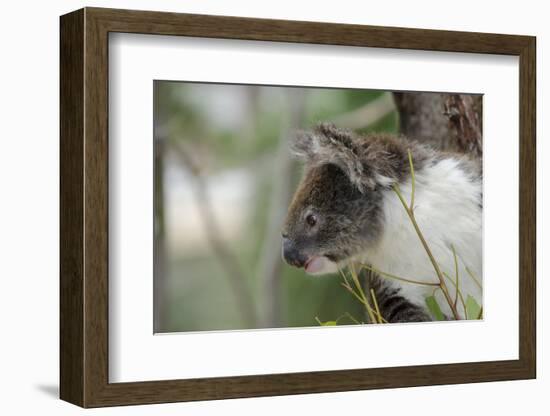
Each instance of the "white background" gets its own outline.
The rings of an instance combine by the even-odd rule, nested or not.
[[[459,5],[441,7],[441,1],[413,2],[408,1],[380,2],[368,6],[363,2],[352,1],[299,3],[295,1],[259,2],[233,0],[222,3],[214,1],[89,1],[7,2],[0,16],[2,51],[2,93],[0,103],[2,148],[0,155],[2,202],[0,206],[0,275],[3,284],[0,305],[3,326],[0,360],[0,409],[7,414],[26,414],[34,411],[43,414],[77,414],[80,409],[57,400],[58,370],[58,213],[58,15],[85,5],[278,18],[525,34],[538,35],[538,91],[539,230],[538,267],[539,313],[539,380],[315,395],[145,406],[129,408],[87,411],[88,414],[259,414],[272,414],[305,412],[328,415],[343,411],[377,414],[395,413],[462,415],[469,410],[479,414],[543,414],[549,409],[550,367],[543,351],[550,333],[541,331],[548,315],[542,300],[549,297],[548,286],[544,284],[542,241],[550,231],[540,215],[548,204],[543,201],[543,186],[549,169],[542,169],[542,162],[550,157],[548,145],[542,140],[544,105],[550,98],[550,87],[544,65],[550,53],[550,34],[544,2],[527,0],[514,3],[461,1]]]
[[[380,367],[512,359],[518,359],[518,275],[509,271],[518,269],[519,175],[518,132],[518,90],[519,70],[517,57],[363,48],[351,48],[209,39],[185,39],[174,37],[116,34],[110,40],[109,166],[110,178],[110,260],[109,279],[110,381],[119,382]],[[484,173],[484,262],[484,322],[453,322],[416,325],[291,329],[153,335],[153,200],[153,120],[151,108],[153,79],[368,88],[431,91],[454,91],[483,93]],[[502,224],[508,222],[509,239],[502,239]],[[350,345],[351,353],[335,353]],[[463,340],[476,340],[465,345]],[[218,62],[225,62],[221,71]]]

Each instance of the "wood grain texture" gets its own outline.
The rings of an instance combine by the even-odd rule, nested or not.
[[[323,392],[535,378],[535,243],[535,39],[531,37],[503,35],[258,19],[90,8],[86,8],[61,17],[61,256],[60,318],[61,322],[61,398],[77,405],[89,407]],[[288,42],[515,55],[520,56],[520,279],[520,356],[518,360],[351,370],[127,383],[108,383],[108,75],[108,32],[118,32]]]
[[[85,103],[84,150],[85,167],[84,172],[84,242],[85,246],[84,265],[84,280],[85,300],[84,304],[85,322],[85,347],[84,351],[85,367],[84,387],[85,407],[96,401],[108,379],[108,32],[101,28],[101,22],[85,9],[85,48],[84,55],[86,64],[84,70],[85,87],[84,96]]]
[[[116,32],[187,36],[213,38],[237,39],[322,44],[369,47],[374,47],[496,54],[507,54],[518,55],[528,43],[530,38],[525,36],[434,30],[326,23],[204,15],[185,14],[161,12],[90,8],[85,8],[87,15],[100,22],[105,30]]]
[[[84,405],[83,379],[85,372],[83,356],[84,342],[84,323],[83,306],[84,302],[83,273],[84,237],[83,218],[84,213],[82,208],[84,192],[83,181],[83,148],[84,116],[83,112],[84,98],[84,80],[83,76],[84,60],[84,12],[80,10],[60,20],[60,196],[60,398],[79,405]]]
[[[520,55],[520,141],[519,145],[520,171],[519,193],[520,197],[519,215],[520,219],[519,224],[520,243],[519,248],[519,304],[520,308],[519,327],[519,355],[531,378],[536,378],[536,41],[534,37],[522,51]]]

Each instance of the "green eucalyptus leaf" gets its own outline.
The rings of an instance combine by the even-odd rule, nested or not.
[[[431,313],[437,321],[441,321],[445,320],[445,317],[441,310],[441,309],[435,297],[434,296],[430,296],[425,298],[425,301],[428,308]]]
[[[480,319],[481,312],[481,308],[480,306],[474,298],[470,295],[469,294],[466,300],[466,311],[467,319],[475,320]]]
[[[320,321],[318,317],[315,317],[316,321],[318,322],[320,326],[335,326],[337,325],[337,321],[325,321],[327,322]]]

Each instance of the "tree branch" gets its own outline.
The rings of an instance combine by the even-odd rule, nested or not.
[[[281,297],[281,290],[280,279],[282,270],[280,229],[290,200],[292,196],[292,181],[294,170],[294,163],[290,156],[288,140],[292,130],[299,127],[304,117],[305,103],[305,96],[303,91],[298,89],[287,89],[285,98],[288,105],[288,116],[281,129],[277,151],[271,167],[272,189],[270,196],[269,209],[264,242],[258,266],[257,274],[263,282],[263,300],[265,306],[264,326],[276,326],[280,323]]]
[[[171,148],[180,161],[191,173],[194,179],[194,189],[202,218],[202,222],[209,242],[219,262],[227,276],[238,308],[245,323],[251,328],[255,328],[257,324],[256,310],[253,300],[253,296],[246,282],[246,275],[240,266],[239,262],[233,255],[224,242],[219,236],[222,235],[217,219],[213,211],[211,202],[208,195],[207,189],[207,185],[201,174],[200,169],[183,148],[182,146],[175,143],[171,143]]]

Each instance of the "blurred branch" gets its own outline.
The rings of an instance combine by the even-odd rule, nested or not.
[[[202,176],[200,167],[187,152],[181,144],[177,143],[171,142],[171,149],[181,163],[192,175],[194,179],[194,189],[202,218],[202,222],[209,242],[223,270],[226,274],[231,287],[238,307],[244,321],[248,327],[253,328],[257,326],[256,310],[253,300],[253,296],[246,282],[246,275],[242,269],[237,259],[229,249],[225,243],[220,237],[222,233],[213,210],[211,202],[208,195],[208,187]]]
[[[276,155],[271,162],[272,191],[270,195],[269,211],[267,217],[265,238],[259,262],[257,275],[263,278],[264,288],[263,300],[266,306],[263,326],[274,327],[280,325],[281,297],[281,290],[280,279],[282,267],[280,230],[292,193],[292,181],[294,169],[294,163],[290,156],[289,147],[289,137],[292,131],[300,126],[304,118],[305,108],[305,92],[300,89],[288,89],[285,94],[286,102],[284,107],[288,108],[286,120],[282,123]]]
[[[374,100],[353,111],[340,115],[330,120],[340,127],[356,130],[367,127],[377,122],[389,114],[396,109],[394,101],[391,93],[384,93]]]
[[[167,321],[166,306],[167,268],[165,232],[165,216],[164,201],[165,197],[164,188],[164,165],[165,139],[158,124],[160,124],[162,113],[160,110],[159,84],[156,83],[154,90],[154,99],[155,119],[159,121],[154,128],[154,184],[153,188],[154,222],[153,228],[155,238],[154,239],[153,255],[154,259],[153,304],[154,311],[153,318],[153,328],[154,332],[161,332],[167,328]]]
[[[163,327],[166,326],[165,299],[166,277],[167,267],[165,242],[164,197],[164,189],[163,185],[164,169],[163,161],[164,151],[164,140],[158,139],[154,139],[154,156],[155,160],[154,167],[154,222],[154,233],[155,237],[154,242],[154,286],[153,290],[154,294],[154,332],[162,332]]]
[[[245,103],[246,115],[243,119],[243,125],[241,129],[241,139],[245,140],[249,143],[256,140],[257,123],[259,118],[260,108],[260,95],[261,87],[259,86],[250,85],[245,90],[246,98]]]

